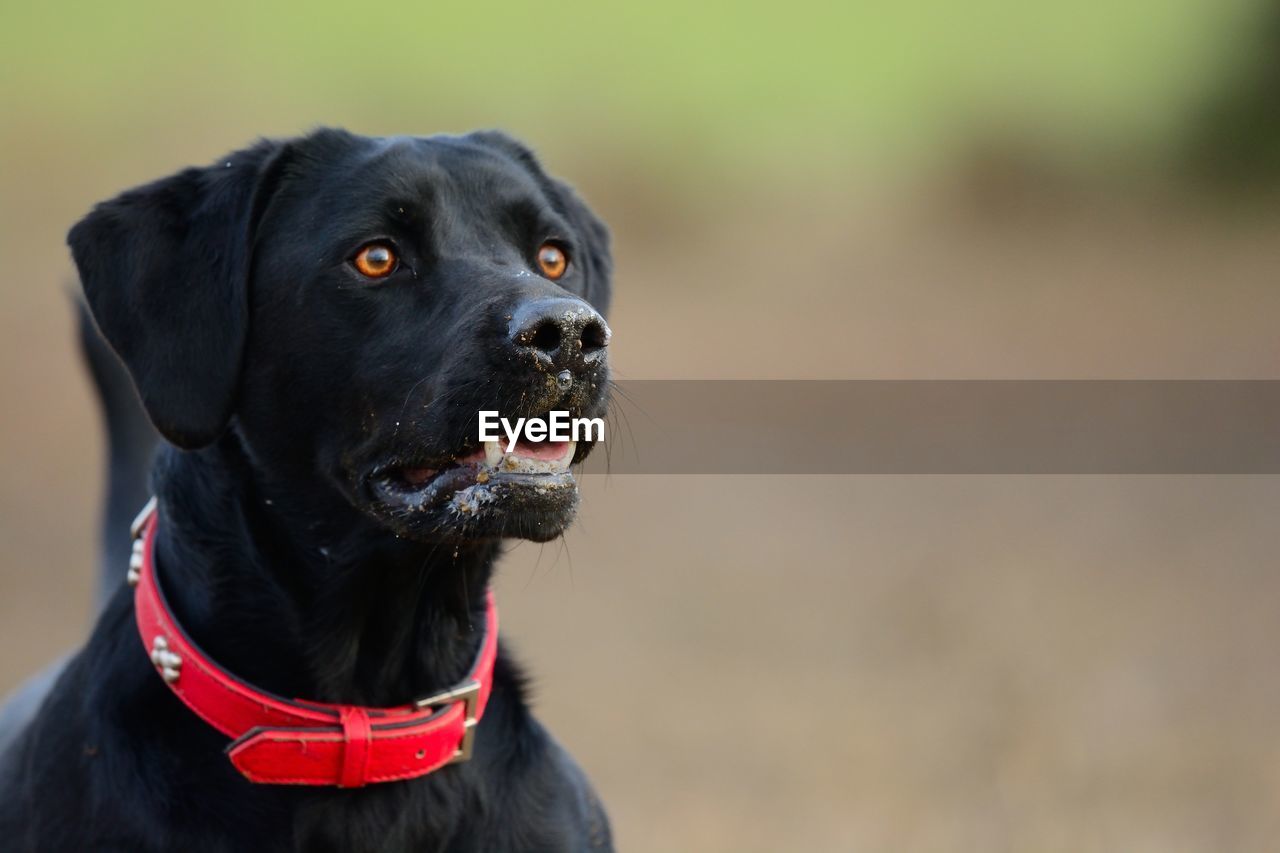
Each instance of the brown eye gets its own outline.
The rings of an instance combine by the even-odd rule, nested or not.
[[[552,280],[557,280],[565,274],[568,266],[568,257],[560,247],[553,243],[548,242],[543,244],[539,249],[537,255],[537,263],[543,275]]]
[[[352,261],[356,269],[363,275],[369,278],[376,279],[384,278],[394,272],[397,266],[397,256],[390,246],[383,243],[373,243],[362,248]]]

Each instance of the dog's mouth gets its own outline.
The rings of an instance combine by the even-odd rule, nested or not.
[[[509,449],[502,441],[487,441],[478,449],[463,453],[443,465],[436,466],[404,465],[385,469],[376,480],[395,493],[404,494],[433,492],[439,480],[453,481],[455,472],[467,476],[482,484],[513,475],[554,475],[568,472],[576,451],[577,442],[571,441],[552,441],[534,442],[521,438]]]
[[[507,441],[489,441],[468,447],[452,458],[441,462],[397,464],[381,467],[372,474],[368,482],[381,511],[408,535],[441,536],[448,538],[486,538],[496,536],[512,536],[541,540],[554,537],[567,526],[577,505],[577,484],[570,466],[591,448],[574,441],[531,441],[523,437],[509,448]]]

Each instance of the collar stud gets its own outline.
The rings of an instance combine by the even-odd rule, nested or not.
[[[166,683],[173,684],[179,679],[181,673],[182,657],[169,650],[168,640],[163,636],[156,635],[153,641],[150,657],[153,664],[159,668],[163,679]]]

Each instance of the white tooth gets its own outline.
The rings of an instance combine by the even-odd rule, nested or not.
[[[554,463],[554,470],[559,471],[564,471],[568,469],[574,457],[576,450],[576,441],[568,441],[565,455]]]
[[[485,453],[487,465],[491,468],[497,468],[501,462],[503,455],[504,455],[500,441],[486,441],[484,444]]]

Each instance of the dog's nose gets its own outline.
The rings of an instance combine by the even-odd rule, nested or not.
[[[579,299],[556,297],[532,300],[524,303],[512,314],[509,327],[510,341],[519,352],[532,353],[538,360],[551,367],[581,369],[593,366],[603,360],[611,333],[603,318],[590,305]]]

